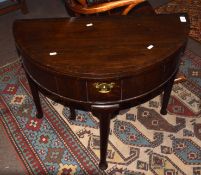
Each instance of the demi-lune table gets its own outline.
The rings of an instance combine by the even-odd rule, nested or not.
[[[167,114],[166,109],[175,77],[178,70],[180,57],[184,50],[186,45],[189,28],[189,22],[186,14],[169,14],[171,15],[127,16],[94,17],[72,18],[46,19],[15,20],[13,27],[13,31],[17,49],[22,58],[23,66],[27,76],[37,111],[37,117],[41,118],[43,114],[40,102],[39,91],[58,102],[70,107],[71,113],[71,119],[75,119],[75,114],[74,109],[80,109],[92,112],[100,121],[100,161],[99,166],[102,170],[107,168],[107,149],[110,126],[110,121],[120,110],[138,105],[164,92],[161,108],[161,114]]]

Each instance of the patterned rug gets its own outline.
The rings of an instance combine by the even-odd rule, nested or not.
[[[172,1],[165,5],[156,9],[156,12],[159,13],[173,13],[184,12],[189,14],[190,24],[190,32],[189,36],[198,41],[201,42],[201,0],[172,0]]]
[[[6,131],[9,138],[23,162],[29,174],[39,174],[64,175],[77,174],[81,175],[86,174],[103,174],[116,175],[120,174],[129,175],[201,175],[201,58],[195,55],[191,51],[186,51],[182,59],[181,67],[180,71],[188,77],[188,81],[182,84],[175,84],[171,95],[171,99],[168,108],[168,114],[162,117],[159,112],[161,103],[161,97],[159,96],[144,104],[121,112],[117,117],[112,120],[107,160],[109,164],[107,171],[102,171],[98,168],[99,156],[99,122],[91,113],[82,111],[76,111],[77,115],[76,121],[69,120],[69,109],[48,99],[41,95],[42,104],[45,118],[38,120],[35,116],[36,111],[24,73],[18,61],[0,69],[0,119]]]

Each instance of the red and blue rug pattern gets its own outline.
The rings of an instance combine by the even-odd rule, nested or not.
[[[5,129],[10,140],[24,164],[29,174],[37,174],[64,175],[77,174],[81,175],[86,174],[102,174],[149,175],[201,175],[201,69],[201,58],[187,50],[182,58],[180,69],[180,73],[185,74],[188,80],[181,84],[175,84],[172,91],[170,101],[168,107],[168,114],[164,116],[160,115],[161,95],[141,105],[120,112],[118,116],[112,120],[110,133],[107,159],[109,166],[107,170],[103,171],[98,168],[99,156],[99,121],[89,112],[76,110],[76,121],[69,120],[69,108],[55,102],[41,95],[41,99],[44,115],[44,119],[38,119],[35,117],[36,111],[30,91],[23,69],[18,61],[0,69],[0,119]]]

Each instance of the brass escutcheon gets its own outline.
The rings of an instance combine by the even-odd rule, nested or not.
[[[110,83],[93,83],[94,87],[99,90],[97,91],[100,93],[109,93],[111,91],[115,84],[116,83],[112,82]]]

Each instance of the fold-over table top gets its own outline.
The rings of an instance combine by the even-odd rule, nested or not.
[[[129,76],[145,70],[168,59],[181,48],[183,47],[187,39],[189,28],[189,24],[188,17],[184,14],[167,14],[169,15],[137,16],[118,16],[96,17],[70,18],[46,19],[38,19],[18,20],[14,22],[13,29],[17,47],[26,58],[34,64],[50,71],[53,71],[58,73],[76,77],[94,77],[99,78],[114,77]]]

